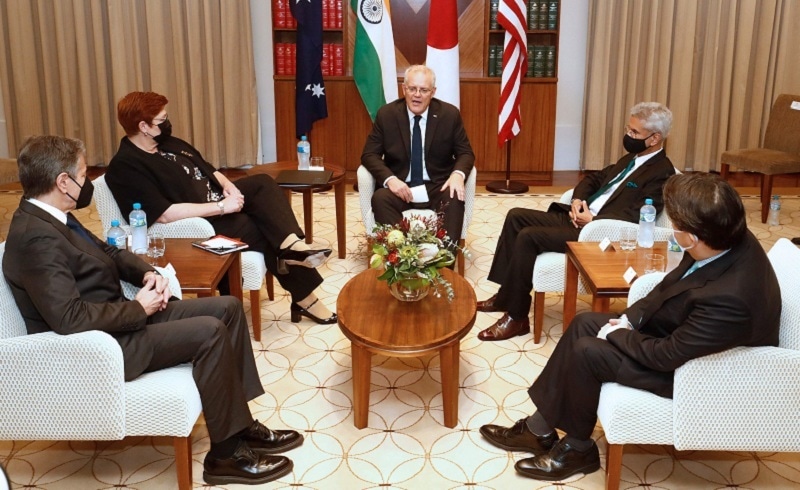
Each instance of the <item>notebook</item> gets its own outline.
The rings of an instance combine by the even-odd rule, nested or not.
[[[276,182],[280,185],[324,185],[328,184],[333,172],[326,170],[321,171],[303,170],[282,170],[276,178]]]

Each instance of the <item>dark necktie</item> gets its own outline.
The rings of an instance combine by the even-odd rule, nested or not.
[[[595,200],[602,195],[611,187],[619,182],[625,178],[632,168],[635,162],[635,158],[630,161],[626,167],[618,176],[602,187],[590,197],[587,201],[588,204],[590,204]]]
[[[414,123],[411,146],[411,174],[410,185],[411,187],[423,184],[422,153],[422,141],[420,125],[421,116],[417,114],[414,118]]]
[[[67,227],[69,228],[79,235],[84,239],[97,248],[97,245],[87,231],[78,221],[71,213],[67,213]]]

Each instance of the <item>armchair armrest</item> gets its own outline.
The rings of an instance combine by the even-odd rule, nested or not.
[[[362,164],[357,170],[358,189],[359,193],[359,199],[365,231],[371,237],[375,222],[371,205],[371,201],[375,188],[375,180],[371,173]]]
[[[675,447],[680,450],[692,449],[800,452],[800,384],[797,377],[800,372],[800,351],[775,347],[739,347],[693,360],[676,370],[675,374],[674,409]]]
[[[115,339],[103,332],[92,331],[70,335],[60,335],[52,332],[8,338],[0,340],[0,398],[3,402],[0,412],[0,440],[68,440],[119,439],[124,437],[124,376],[122,350]]]
[[[167,238],[206,238],[215,235],[214,229],[210,222],[203,218],[195,217],[182,219],[169,223],[155,223],[151,225],[150,230],[156,232],[160,232]]]

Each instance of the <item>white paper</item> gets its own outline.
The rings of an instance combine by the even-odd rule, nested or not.
[[[235,248],[239,245],[237,243],[232,241],[225,238],[213,238],[206,241],[202,242],[202,245],[208,247],[208,248],[219,249]]]
[[[429,202],[429,199],[425,185],[418,185],[420,186],[411,187],[410,189],[412,193],[412,198],[411,202],[418,203],[424,203]]]
[[[162,276],[167,278],[169,282],[169,286],[171,294],[177,298],[182,300],[182,292],[181,287],[174,268],[169,262],[165,267],[160,267],[156,266],[154,267]]]
[[[610,238],[606,237],[599,243],[599,247],[602,251],[606,251],[611,243]]]
[[[791,109],[796,110],[800,110],[800,101],[793,101],[790,106]]]
[[[628,284],[631,284],[633,280],[637,277],[637,275],[635,271],[632,267],[629,267],[623,275],[623,277]]]

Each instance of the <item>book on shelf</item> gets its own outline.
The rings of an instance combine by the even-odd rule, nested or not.
[[[344,76],[344,51],[343,44],[339,43],[335,43],[333,46],[333,75],[338,76]]]
[[[499,8],[499,0],[490,0],[490,11],[489,30],[495,30],[500,28],[498,23],[497,16]]]
[[[502,77],[503,61],[503,55],[504,45],[496,45],[495,48],[496,52],[495,65],[495,76]]]
[[[276,74],[279,75],[287,75],[286,56],[286,43],[279,43],[281,42],[275,44],[275,52]]]
[[[497,76],[496,69],[496,62],[497,52],[496,47],[498,46],[493,44],[489,45],[488,54],[488,76],[493,77]]]
[[[555,77],[556,65],[556,46],[550,45],[545,47],[545,72],[544,76],[549,78]]]
[[[532,76],[535,78],[541,78],[545,76],[545,66],[546,50],[546,46],[533,45],[533,63]]]
[[[550,0],[548,3],[547,29],[552,30],[557,30],[557,24],[559,4],[559,0]]]
[[[284,28],[288,27],[287,22],[286,12],[288,11],[287,5],[287,0],[273,0],[272,4],[273,10],[273,21],[274,27],[279,28]]]
[[[323,76],[331,76],[332,56],[332,45],[325,43],[322,50],[322,58],[320,64],[321,71]]]
[[[528,13],[527,26],[528,30],[534,30],[538,29],[539,9],[539,0],[528,0],[527,5],[527,15]]]
[[[224,235],[217,235],[205,240],[200,240],[192,242],[192,245],[203,250],[219,255],[223,255],[248,248],[249,245],[237,239],[231,238]]]
[[[537,24],[537,28],[540,30],[546,30],[548,25],[548,19],[549,5],[548,1],[543,0],[539,2],[539,7],[538,12],[539,12]]]

